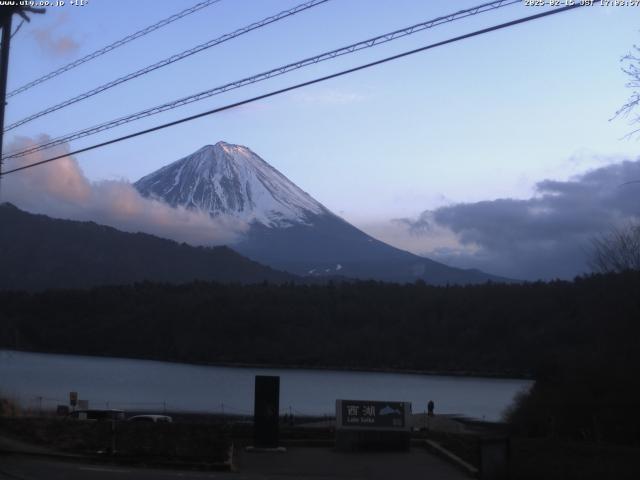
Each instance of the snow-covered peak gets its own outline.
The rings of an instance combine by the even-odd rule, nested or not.
[[[209,212],[212,216],[229,215],[247,222],[258,222],[270,227],[284,227],[296,224],[309,224],[314,215],[329,214],[328,210],[247,147],[235,145],[220,141],[214,145],[206,145],[192,154],[166,166],[140,179],[134,186],[144,195],[159,198],[174,206],[178,205]]]

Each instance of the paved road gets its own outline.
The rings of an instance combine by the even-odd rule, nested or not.
[[[345,453],[336,452],[328,448],[291,448],[285,453],[241,453],[238,460],[241,476],[245,475],[247,479],[289,480],[296,479],[323,480],[327,479],[372,480],[386,480],[399,478],[405,480],[421,479],[458,480],[469,480],[468,476],[449,464],[420,448],[414,448],[409,452]]]
[[[30,456],[8,455],[0,455],[0,480],[113,480],[175,480],[179,479],[190,480],[198,480],[220,478],[232,478],[230,473],[206,472],[184,472],[178,471],[123,467],[111,465],[104,465],[81,463],[41,458]]]
[[[360,480],[386,480],[396,478],[407,480],[431,478],[441,480],[465,480],[470,478],[447,463],[419,448],[406,453],[339,453],[327,448],[290,448],[286,453],[240,453],[238,457],[239,472],[203,472],[164,470],[91,464],[30,456],[10,455],[0,455],[0,480],[171,480],[175,479],[192,480],[214,479],[229,480],[314,480],[337,479]]]

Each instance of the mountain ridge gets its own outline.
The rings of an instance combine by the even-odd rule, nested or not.
[[[299,275],[342,275],[349,278],[404,282],[420,280],[434,284],[459,283],[479,283],[487,281],[510,281],[478,270],[466,270],[450,267],[425,257],[421,257],[389,245],[367,234],[332,212],[247,147],[221,141],[213,145],[207,145],[190,154],[143,177],[133,185],[144,196],[162,200],[170,205],[208,212],[212,217],[228,215],[246,222],[249,226],[247,234],[231,246],[240,253],[261,263]]]
[[[206,145],[193,153],[167,165],[135,182],[134,186],[144,197],[160,198],[173,207],[178,205],[206,211],[213,216],[229,214],[248,223],[256,222],[269,226],[285,227],[290,224],[305,223],[306,216],[331,213],[327,209],[274,168],[245,146],[229,144],[221,141],[213,145]]]
[[[0,207],[0,224],[5,225],[0,231],[0,249],[4,252],[0,259],[0,290],[39,290],[51,288],[86,288],[102,285],[118,285],[149,281],[177,284],[199,281],[215,281],[227,283],[261,283],[265,281],[277,283],[297,281],[298,277],[289,273],[277,271],[246,258],[229,247],[196,247],[143,233],[129,233],[92,222],[54,219],[45,215],[28,213],[9,203],[2,203]]]

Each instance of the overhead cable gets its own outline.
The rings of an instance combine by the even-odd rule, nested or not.
[[[173,109],[251,84],[255,83],[299,69],[344,55],[392,41],[431,28],[484,12],[508,6],[520,2],[520,0],[500,0],[483,4],[423,22],[414,25],[365,40],[273,69],[188,96],[93,126],[41,143],[22,151],[5,154],[4,158],[14,158],[38,151],[45,150],[64,143],[108,130],[133,121]]]
[[[291,9],[283,11],[237,30],[171,56],[153,64],[99,86],[93,89],[54,105],[34,114],[30,115],[7,126],[4,130],[6,132],[41,117],[89,98],[123,83],[127,82],[146,74],[184,59],[190,56],[212,47],[228,41],[252,31],[291,16],[321,4],[328,2],[330,0],[310,0]]]
[[[221,1],[222,0],[205,0],[191,7],[125,37],[104,47],[36,79],[8,93],[7,98],[14,96],[64,73],[111,51],[132,41],[144,36],[169,24],[182,18]]]
[[[557,8],[490,27],[418,48],[362,65],[277,90],[183,118],[96,144],[40,161],[5,171],[2,175],[18,172],[41,165],[69,156],[93,150],[170,127],[251,103],[325,81],[369,68],[438,47],[491,32],[564,12],[585,6],[576,2],[575,4]]]

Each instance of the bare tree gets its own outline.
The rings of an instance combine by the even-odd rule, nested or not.
[[[620,272],[630,270],[640,270],[640,223],[634,222],[620,228],[615,228],[610,232],[597,237],[592,240],[592,245],[593,249],[590,264],[591,268],[595,271],[603,273]]]
[[[612,119],[620,117],[626,118],[630,117],[629,125],[634,125],[640,123],[640,114],[635,111],[640,104],[640,47],[637,45],[633,45],[632,51],[621,58],[622,70],[627,76],[628,80],[625,86],[630,89],[632,92],[626,103],[618,109]],[[628,138],[640,133],[640,128],[636,128],[627,134]]]

